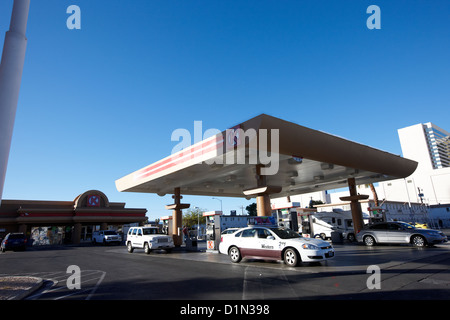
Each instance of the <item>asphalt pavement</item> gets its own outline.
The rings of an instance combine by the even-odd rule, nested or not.
[[[22,300],[31,295],[43,287],[45,282],[44,278],[27,275],[26,276],[14,275],[9,275],[7,276],[0,276],[0,300]],[[198,242],[198,247],[193,250],[189,250],[184,246],[174,249],[173,254],[160,256],[170,259],[186,259],[196,261],[206,261],[220,263],[229,263],[228,257],[220,254],[216,251],[206,250],[206,246],[205,242]],[[437,284],[442,283],[443,280],[431,278],[429,278],[422,281],[423,284]],[[109,250],[120,252],[127,250],[123,247],[111,247]],[[281,263],[274,266],[277,268],[288,268]],[[347,247],[351,250],[358,247],[357,245],[350,245]],[[39,248],[30,248],[31,251],[46,250]],[[450,231],[448,228],[447,230],[443,230],[449,237]],[[339,268],[339,263],[332,266],[334,269]],[[349,271],[349,266],[347,263],[345,267]],[[345,249],[340,253],[346,254]],[[387,266],[390,268],[395,266]],[[351,254],[348,255],[351,259]]]

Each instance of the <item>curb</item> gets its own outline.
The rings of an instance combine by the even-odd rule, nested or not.
[[[0,277],[0,300],[22,300],[24,299],[41,288],[44,282],[42,278],[26,276],[8,276],[6,277]]]

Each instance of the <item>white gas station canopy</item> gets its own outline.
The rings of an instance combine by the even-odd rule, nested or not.
[[[417,162],[329,134],[311,129],[267,115],[262,114],[221,133],[200,142],[130,174],[116,181],[116,186],[119,191],[132,192],[155,193],[161,195],[172,194],[175,188],[180,188],[180,193],[186,195],[224,196],[235,197],[252,197],[256,194],[266,192],[278,197],[346,187],[348,178],[355,178],[356,184],[365,184],[406,177],[412,174],[417,166]],[[278,169],[275,174],[265,175],[264,185],[257,182],[257,166],[265,162],[265,168],[273,170]],[[245,150],[245,158],[229,157],[237,154],[237,150]],[[271,150],[269,161],[262,156]],[[274,188],[273,190],[262,190],[261,188]],[[264,142],[267,137],[267,148]]]

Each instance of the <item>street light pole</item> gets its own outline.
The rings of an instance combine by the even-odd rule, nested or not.
[[[18,101],[27,44],[26,31],[29,10],[30,4],[30,0],[14,0],[12,14],[10,24],[10,29],[6,33],[4,43],[3,52],[0,65],[0,204],[2,197],[4,184],[11,143],[16,112]]]
[[[223,200],[214,197],[211,199],[215,199],[220,201],[221,205],[221,211],[223,215],[222,201]]]
[[[195,210],[196,208],[198,220],[197,227],[197,240],[200,240],[199,237],[200,230],[199,221],[200,214],[199,213],[200,209],[199,211],[199,207],[194,207]]]

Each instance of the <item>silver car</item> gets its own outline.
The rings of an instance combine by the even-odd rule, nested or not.
[[[448,238],[441,231],[428,229],[419,229],[409,224],[402,222],[381,222],[366,226],[356,235],[357,241],[363,243],[368,246],[372,246],[378,243],[409,243],[415,246],[420,247],[446,242]]]

